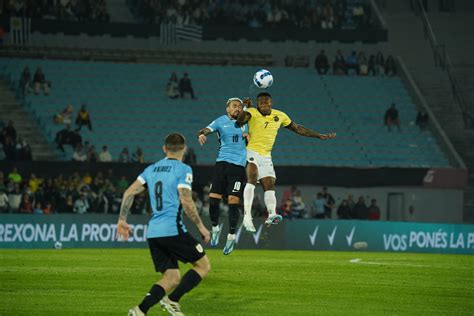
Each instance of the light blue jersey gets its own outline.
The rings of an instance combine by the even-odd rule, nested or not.
[[[247,125],[240,127],[235,120],[231,119],[226,115],[222,115],[207,126],[208,129],[212,132],[217,132],[218,134],[220,146],[218,156],[216,160],[217,162],[222,161],[245,167],[246,163],[246,143],[243,137],[243,132],[247,132]]]
[[[178,188],[183,188],[192,189],[193,176],[191,167],[175,159],[171,159],[165,158],[147,167],[137,178],[143,185],[147,184],[152,210],[152,217],[148,223],[147,238],[175,236],[187,232],[182,217],[182,209],[180,204]]]

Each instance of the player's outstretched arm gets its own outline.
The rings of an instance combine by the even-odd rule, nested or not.
[[[207,135],[211,134],[213,132],[208,128],[207,127],[200,130],[199,129],[198,136],[198,140],[201,146],[203,146],[207,139]]]
[[[135,195],[142,193],[146,188],[136,179],[125,192],[124,192],[121,205],[118,223],[117,222],[116,240],[120,234],[123,240],[127,241],[130,233],[131,233],[131,229],[127,222],[127,218],[131,207],[133,203]]]
[[[195,204],[192,198],[192,190],[185,188],[179,188],[179,196],[180,202],[184,209],[186,214],[190,219],[196,226],[201,234],[205,243],[209,242],[210,238],[210,233],[203,224],[201,219],[199,215]]]
[[[324,140],[331,139],[336,137],[336,133],[322,134],[305,127],[294,122],[291,122],[286,128],[296,133],[296,134],[308,137],[318,138]]]

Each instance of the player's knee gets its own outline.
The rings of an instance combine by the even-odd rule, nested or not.
[[[201,277],[202,278],[206,277],[209,273],[211,271],[211,267],[209,259],[205,256],[197,262],[195,266],[196,270]]]
[[[181,277],[179,271],[176,272],[172,271],[174,272],[167,271],[167,273],[165,273],[163,277],[163,281],[165,282],[165,287],[169,288],[167,289],[172,289],[176,287],[180,282],[181,281]]]
[[[228,199],[228,204],[239,204],[240,202],[240,198],[236,196],[229,196]]]

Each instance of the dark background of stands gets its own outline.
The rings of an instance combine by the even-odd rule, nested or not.
[[[315,29],[304,29],[293,27],[253,28],[241,26],[209,25],[203,27],[203,40],[215,40],[220,38],[226,40],[233,40],[246,39],[250,41],[256,41],[265,40],[276,41],[293,40],[304,41],[315,40],[321,42],[337,41],[350,43],[359,41],[367,43],[374,43],[388,40],[388,35],[387,30],[382,28],[358,29],[330,29],[325,30]],[[31,19],[31,30],[45,34],[49,34],[62,33],[66,35],[74,35],[85,34],[95,36],[107,34],[118,37],[129,36],[144,38],[160,35],[160,24],[144,24],[93,22],[79,22],[63,21],[40,19]],[[0,18],[0,25],[9,32],[10,18],[5,16]]]

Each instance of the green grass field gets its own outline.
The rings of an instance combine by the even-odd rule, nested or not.
[[[234,253],[226,257],[219,251],[208,251],[212,266],[212,273],[199,286],[180,301],[185,315],[325,315],[332,314],[371,315],[375,314],[422,315],[435,314],[474,315],[474,256],[458,255],[405,254],[383,253],[279,251],[246,251],[237,249]],[[153,268],[147,249],[65,249],[61,250],[0,250],[0,315],[76,315],[81,314],[126,315],[129,307],[136,305],[158,277]],[[149,315],[167,315],[157,306],[150,311]],[[350,259],[362,259],[356,263],[350,263]]]

